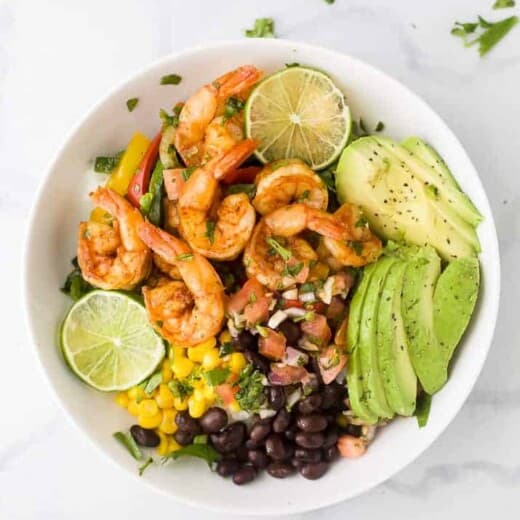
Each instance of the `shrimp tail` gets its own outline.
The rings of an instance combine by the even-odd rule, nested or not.
[[[230,150],[220,157],[216,158],[208,164],[210,170],[213,170],[213,175],[215,179],[219,180],[242,163],[253,153],[257,146],[257,142],[252,139],[246,139],[241,141]]]
[[[223,75],[215,80],[214,85],[219,90],[219,96],[221,99],[225,99],[250,87],[258,81],[263,75],[262,71],[251,65],[245,65]]]
[[[167,262],[174,264],[180,255],[189,254],[191,250],[188,245],[181,240],[158,228],[148,222],[145,222],[138,227],[138,235],[145,244]]]

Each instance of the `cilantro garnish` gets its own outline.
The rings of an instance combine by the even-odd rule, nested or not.
[[[255,20],[253,29],[245,30],[244,33],[246,37],[271,38],[276,37],[274,33],[274,20],[271,18],[257,18]]]

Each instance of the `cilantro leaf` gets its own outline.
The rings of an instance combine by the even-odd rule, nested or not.
[[[231,342],[225,342],[220,346],[219,353],[219,357],[224,357],[227,355],[231,354],[233,351],[233,346]]]
[[[515,7],[516,3],[515,4],[515,0],[496,0],[493,6],[493,9],[498,10],[496,9],[510,8]]]
[[[194,388],[186,381],[181,381],[174,379],[168,382],[168,387],[174,396],[179,398],[182,400],[191,394]]]
[[[182,77],[176,74],[168,74],[170,75],[166,75],[161,78],[160,83],[162,85],[175,85],[179,84],[182,80]]]
[[[274,20],[271,18],[258,18],[254,20],[254,25],[253,29],[245,30],[244,33],[246,37],[271,38],[275,38],[274,29]]]
[[[169,458],[176,460],[180,458],[185,456],[196,457],[206,461],[210,467],[215,463],[220,460],[221,456],[211,445],[200,443],[195,444],[191,444],[183,447],[169,454],[164,458]]]
[[[209,370],[203,373],[205,379],[210,386],[217,386],[224,383],[230,375],[230,370],[227,368],[214,368],[216,369]]]
[[[118,164],[124,152],[125,151],[121,151],[113,156],[99,156],[95,158],[94,165],[94,171],[97,173],[107,173],[107,174],[111,173]]]
[[[264,402],[265,398],[262,373],[255,369],[252,365],[249,364],[241,371],[238,382],[239,390],[235,396],[242,410],[253,412],[257,411]]]
[[[115,432],[113,435],[114,438],[124,446],[134,459],[139,460],[142,458],[142,453],[136,442],[133,438],[129,433],[126,434],[122,432]]]
[[[87,282],[83,277],[77,261],[77,257],[74,257],[71,262],[73,266],[73,270],[68,275],[65,281],[64,286],[60,289],[63,293],[67,294],[75,301],[79,300],[83,296],[95,288]]]
[[[175,258],[176,261],[191,261],[194,257],[193,253],[185,253],[181,254],[176,257]]]
[[[206,222],[206,229],[205,236],[209,241],[212,246],[214,243],[215,238],[214,233],[215,233],[216,223],[213,221],[209,220],[207,221]]]
[[[244,102],[239,99],[235,97],[229,97],[226,102],[224,108],[224,118],[225,120],[229,119],[240,112],[244,107]]]
[[[276,253],[280,255],[284,261],[288,261],[292,256],[292,254],[290,250],[286,248],[276,239],[272,237],[268,237],[266,240],[267,244],[271,246],[275,252]]]
[[[126,105],[129,112],[132,112],[137,106],[139,102],[139,98],[131,98],[126,101]]]

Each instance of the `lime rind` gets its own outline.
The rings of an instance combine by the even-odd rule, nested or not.
[[[267,163],[280,159],[299,158],[316,170],[325,168],[336,160],[346,145],[350,135],[351,123],[350,110],[346,103],[342,92],[325,73],[316,69],[301,66],[287,68],[270,75],[257,85],[250,95],[245,107],[245,126],[247,137],[255,139],[260,143],[255,153],[260,161]]]
[[[99,290],[90,292],[73,305],[61,326],[61,347],[65,360],[74,374],[90,386],[102,391],[126,390],[139,383],[153,372],[164,357],[164,344],[162,339],[150,326],[145,308],[135,299],[121,292]]]

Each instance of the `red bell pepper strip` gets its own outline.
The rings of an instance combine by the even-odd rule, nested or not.
[[[221,180],[223,183],[230,184],[249,184],[254,182],[257,175],[261,170],[262,168],[258,166],[247,166],[249,167],[237,168],[232,170],[222,177]]]
[[[140,208],[140,199],[148,190],[151,174],[158,157],[159,149],[162,134],[160,131],[151,142],[140,164],[129,185],[127,195],[128,200],[136,207]]]

